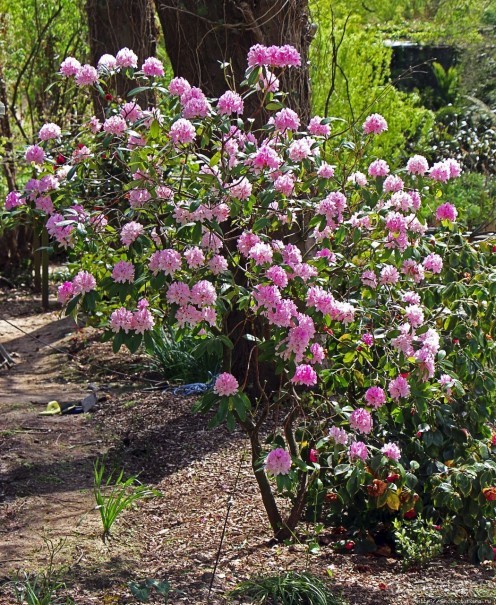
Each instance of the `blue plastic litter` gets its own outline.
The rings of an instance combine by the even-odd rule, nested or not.
[[[192,383],[184,385],[174,387],[170,387],[166,388],[163,392],[170,392],[175,395],[181,395],[186,396],[203,394],[212,388],[215,378],[215,377],[207,383]]]

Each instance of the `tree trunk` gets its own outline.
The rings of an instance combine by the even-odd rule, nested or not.
[[[103,54],[115,54],[122,48],[126,47],[134,51],[138,57],[138,69],[146,58],[155,55],[157,32],[155,25],[152,0],[88,0],[86,7],[88,17],[89,39],[91,58],[91,64],[96,65]],[[124,98],[129,91],[135,86],[130,79],[116,75],[116,90],[118,95]],[[101,115],[103,110],[99,99],[95,99],[95,111]],[[146,104],[151,100],[145,95],[141,95],[140,102]]]
[[[155,0],[157,10],[164,34],[166,48],[175,74],[184,77],[192,84],[200,87],[207,96],[219,97],[228,88],[220,62],[231,62],[236,87],[240,84],[247,66],[246,57],[251,46],[255,44],[272,45],[292,44],[301,54],[303,67],[287,69],[281,80],[281,89],[289,93],[289,106],[299,113],[303,124],[309,118],[310,96],[308,70],[308,52],[311,36],[308,18],[308,0]],[[245,103],[245,117],[254,114],[258,108],[258,102],[254,94]]]

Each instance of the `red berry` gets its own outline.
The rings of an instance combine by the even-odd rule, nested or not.
[[[344,546],[345,549],[349,551],[353,550],[355,543],[352,541],[347,541]]]
[[[409,520],[416,518],[417,514],[416,510],[412,508],[404,513],[403,518]]]
[[[113,96],[109,93],[106,93],[105,96],[105,100],[110,102],[111,101],[113,100]]]
[[[422,436],[422,432],[420,431],[418,431],[416,435],[418,437],[416,438],[421,438]]]
[[[66,159],[62,154],[58,154],[56,158],[56,163],[59,165],[61,165],[65,163]]]

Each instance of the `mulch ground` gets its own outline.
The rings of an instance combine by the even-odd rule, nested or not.
[[[333,528],[326,529],[319,553],[310,555],[307,545],[313,529],[302,522],[296,542],[281,546],[273,541],[248,460],[247,442],[242,434],[220,428],[209,430],[205,416],[191,414],[193,399],[154,389],[144,357],[132,358],[124,352],[114,355],[109,345],[99,343],[95,329],[80,330],[69,319],[60,319],[56,313],[40,313],[37,299],[23,292],[5,291],[0,297],[0,341],[15,355],[16,367],[0,372],[0,604],[14,605],[11,580],[19,572],[46,569],[48,540],[62,546],[55,559],[67,587],[59,594],[71,596],[77,605],[120,605],[136,603],[127,583],[150,578],[169,581],[173,589],[168,603],[226,605],[228,591],[242,580],[254,575],[305,569],[321,577],[351,604],[370,605],[429,603],[496,603],[496,585],[493,566],[474,566],[451,555],[432,561],[425,569],[403,573],[397,557],[338,553],[326,542],[333,541]],[[133,474],[160,491],[162,496],[148,499],[122,514],[113,529],[112,538],[104,545],[92,491],[94,461],[105,454],[105,467],[123,469],[126,476]],[[97,383],[101,397],[93,413],[77,416],[45,417],[38,414],[50,399],[80,400],[88,383]],[[1,321],[2,316],[22,328],[29,337]]]

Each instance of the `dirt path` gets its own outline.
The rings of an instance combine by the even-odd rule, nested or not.
[[[38,415],[52,399],[62,402],[79,401],[86,393],[84,384],[77,384],[67,379],[67,355],[52,348],[65,349],[77,327],[71,318],[60,319],[58,312],[46,313],[36,312],[36,301],[26,299],[20,300],[14,295],[4,297],[0,304],[0,341],[12,355],[16,363],[10,370],[0,372],[0,575],[4,578],[17,569],[32,568],[46,559],[46,553],[41,550],[44,535],[55,540],[70,535],[77,526],[81,532],[88,524],[87,514],[93,506],[91,488],[93,475],[87,458],[98,453],[98,438],[93,427],[83,415],[43,416]]]
[[[169,605],[225,605],[227,590],[253,574],[307,569],[327,579],[331,578],[336,591],[343,594],[351,605],[408,605],[420,602],[496,604],[496,587],[492,566],[476,567],[448,555],[432,563],[424,571],[403,574],[398,559],[337,553],[327,543],[333,538],[329,530],[319,553],[310,557],[305,541],[306,526],[301,523],[300,544],[282,545],[273,543],[248,460],[244,436],[221,429],[207,430],[205,417],[191,414],[192,400],[153,390],[136,380],[137,372],[131,367],[129,354],[113,355],[109,346],[96,343],[88,329],[80,333],[71,319],[60,319],[58,313],[41,313],[33,297],[0,293],[0,341],[15,356],[16,366],[0,373],[0,605],[15,605],[8,582],[17,570],[43,570],[47,563],[47,549],[42,536],[65,543],[56,563],[68,566],[63,579],[76,605],[130,605],[138,602],[132,597],[127,583],[148,578],[170,581],[174,591]],[[93,462],[106,452],[108,468],[121,468],[160,490],[163,496],[142,502],[135,510],[124,513],[116,524],[112,540],[105,546],[100,539],[101,529],[92,494]],[[84,396],[87,383],[94,382],[109,389],[94,414],[46,417],[38,415],[50,400],[78,401]],[[209,586],[230,501],[230,512],[209,601]],[[117,376],[107,372],[118,368],[125,374]],[[6,319],[29,335],[1,320]]]

